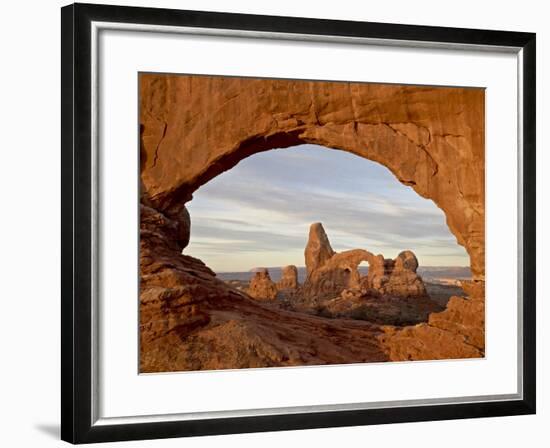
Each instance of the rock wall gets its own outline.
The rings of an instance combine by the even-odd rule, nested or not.
[[[403,328],[388,326],[384,327],[385,334],[379,338],[390,359],[397,361],[416,360],[445,359],[474,358],[485,357],[485,294],[483,282],[463,282],[463,288],[468,296],[467,298],[455,296],[451,298],[444,311],[430,314],[428,322]]]

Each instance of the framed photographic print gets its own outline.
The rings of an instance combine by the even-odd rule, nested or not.
[[[535,34],[526,33],[95,5],[73,4],[62,9],[62,439],[76,443],[527,414],[535,412]]]

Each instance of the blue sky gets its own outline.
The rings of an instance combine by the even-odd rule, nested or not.
[[[258,266],[304,265],[304,248],[307,241],[309,225],[314,222],[322,222],[334,249],[340,251],[356,248],[363,248],[392,259],[402,250],[409,249],[415,251],[422,266],[466,266],[470,263],[466,251],[458,244],[446,225],[444,214],[432,201],[422,198],[410,188],[400,183],[386,167],[349,153],[313,145],[301,145],[295,147],[268,151],[248,157],[232,169],[218,176],[197,190],[188,206],[191,217],[191,241],[184,253],[198,257],[216,272],[246,271]]]

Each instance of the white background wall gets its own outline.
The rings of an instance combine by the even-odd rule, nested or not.
[[[65,2],[28,0],[24,2],[4,2],[1,7],[0,24],[0,87],[0,144],[2,209],[0,235],[1,267],[0,306],[0,445],[10,447],[38,447],[59,446],[59,398],[60,222],[60,80],[60,8]],[[550,36],[548,25],[550,17],[544,2],[534,0],[489,2],[463,0],[459,2],[389,0],[384,2],[280,0],[273,2],[260,2],[249,0],[220,0],[108,1],[104,3],[325,18],[526,31],[538,32],[538,202],[538,354],[538,415],[533,416],[422,423],[195,438],[184,440],[189,447],[237,446],[241,447],[313,445],[317,447],[347,445],[446,447],[483,446],[546,446],[549,440],[550,396],[544,380],[548,365],[550,332],[545,323],[548,307],[543,302],[550,292],[548,284],[542,283],[549,273],[542,254],[550,252],[549,239],[543,228],[549,225],[550,207],[542,202],[550,187],[550,180],[543,175],[550,168],[548,154],[542,150],[548,143],[548,134],[543,131],[543,120],[550,104],[550,94],[543,81],[548,75]],[[181,446],[181,439],[160,441],[128,442],[123,446]]]

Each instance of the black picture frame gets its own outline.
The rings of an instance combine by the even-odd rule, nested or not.
[[[497,31],[282,17],[84,4],[74,4],[62,8],[61,58],[62,116],[62,217],[62,276],[61,338],[62,342],[61,379],[61,438],[68,442],[79,443],[301,429],[515,415],[535,413],[536,399],[535,281],[536,277],[536,182],[535,151],[536,125],[535,70],[536,36],[532,33]],[[383,408],[248,417],[214,418],[202,420],[104,425],[94,425],[92,419],[92,330],[93,326],[91,292],[92,242],[91,107],[91,25],[92,21],[100,21],[255,31],[415,41],[514,47],[522,51],[523,103],[521,113],[522,120],[523,168],[523,229],[521,278],[523,293],[523,341],[523,398],[518,400]]]

